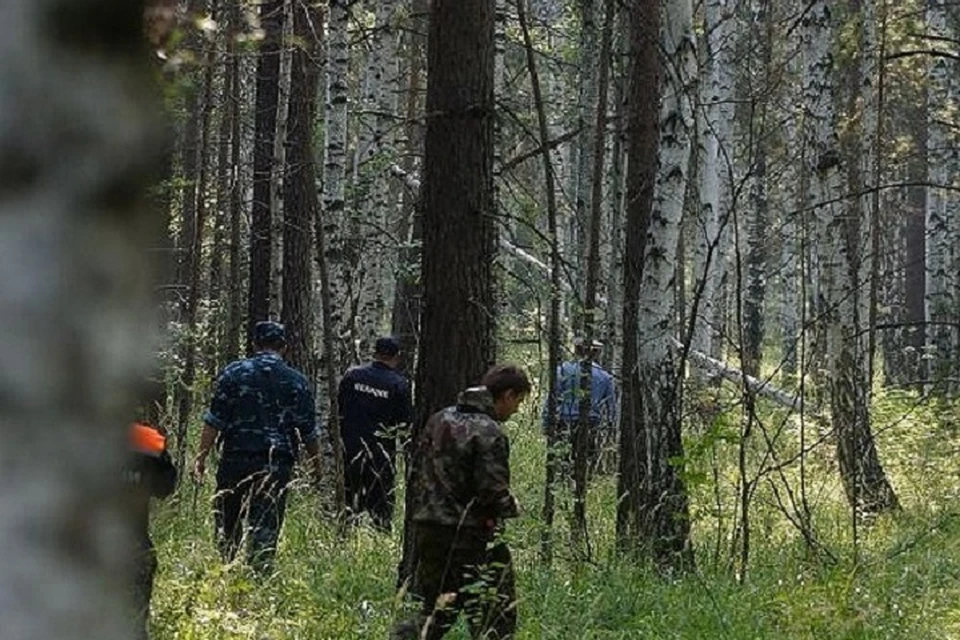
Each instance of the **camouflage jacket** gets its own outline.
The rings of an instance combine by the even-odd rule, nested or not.
[[[204,421],[219,432],[223,456],[251,454],[267,454],[292,461],[297,457],[300,445],[317,439],[314,396],[306,377],[285,363],[280,356],[272,352],[261,352],[250,358],[236,361],[227,366],[219,377],[209,410],[205,414]]]
[[[456,406],[446,408],[431,416],[418,440],[416,463],[413,521],[424,523],[492,529],[500,520],[518,516],[516,501],[510,492],[509,443],[498,422],[492,417],[493,399],[484,387],[475,387],[462,392]]]

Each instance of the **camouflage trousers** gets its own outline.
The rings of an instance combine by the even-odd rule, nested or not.
[[[513,637],[517,626],[515,579],[510,551],[505,543],[493,540],[487,531],[436,525],[414,525],[416,563],[409,592],[418,599],[420,611],[395,627],[392,637],[396,640],[438,640],[453,626],[461,611],[465,614],[472,638],[488,640],[505,640]]]
[[[252,567],[261,572],[271,571],[285,512],[287,486],[291,477],[292,463],[285,461],[281,463],[269,460],[265,454],[255,455],[223,457],[220,462],[217,474],[217,489],[214,501],[214,511],[217,541],[223,560],[228,563],[234,559],[244,541],[244,534],[247,534],[247,558]]]
[[[132,594],[136,628],[135,633],[136,640],[145,640],[149,639],[148,628],[150,609],[154,580],[157,564],[156,555],[150,540],[146,538],[140,542],[134,561],[134,578]]]

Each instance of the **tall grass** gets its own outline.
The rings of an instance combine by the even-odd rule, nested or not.
[[[858,553],[854,554],[847,509],[837,477],[831,445],[826,444],[811,457],[811,501],[817,534],[834,559],[829,561],[808,552],[801,537],[777,508],[773,493],[762,482],[751,509],[754,536],[747,579],[741,585],[725,560],[730,531],[717,526],[712,461],[719,461],[722,506],[731,508],[736,471],[731,462],[736,443],[725,437],[700,448],[691,438],[689,466],[698,570],[688,575],[664,579],[614,553],[615,478],[603,475],[593,480],[588,500],[592,554],[590,562],[575,562],[563,514],[558,518],[557,547],[553,567],[541,566],[538,555],[544,452],[542,438],[532,410],[510,426],[515,490],[525,510],[507,531],[517,564],[521,624],[517,638],[624,639],[786,639],[960,639],[960,439],[954,407],[921,403],[911,394],[880,394],[873,411],[880,452],[904,506],[903,513],[883,517],[862,530]],[[159,640],[386,638],[401,602],[394,589],[400,535],[382,535],[363,525],[340,538],[324,513],[322,497],[303,482],[291,496],[274,577],[260,581],[242,564],[223,566],[213,546],[209,486],[197,490],[187,481],[173,501],[156,507],[153,529],[161,566],[154,595],[153,634]],[[795,424],[781,435],[785,451],[795,445]],[[716,548],[723,549],[719,563],[712,560]],[[450,638],[468,638],[461,627]],[[779,418],[770,409],[770,425]]]

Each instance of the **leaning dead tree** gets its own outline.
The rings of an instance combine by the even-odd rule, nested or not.
[[[144,271],[149,220],[141,207],[149,166],[154,161],[150,112],[145,101],[148,56],[141,40],[143,3],[129,0],[10,0],[4,3],[4,36],[0,41],[0,302],[0,325],[7,344],[0,366],[0,463],[5,478],[0,489],[0,611],[3,640],[80,639],[125,640],[133,636],[129,618],[123,611],[124,554],[126,530],[117,499],[123,427],[130,416],[131,383],[141,376],[150,350]]]

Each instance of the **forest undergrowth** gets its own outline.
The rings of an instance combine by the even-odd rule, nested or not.
[[[824,442],[807,457],[805,486],[820,553],[813,553],[778,505],[784,499],[783,482],[798,488],[796,463],[782,476],[767,473],[759,483],[750,505],[751,543],[746,573],[729,559],[738,473],[739,410],[723,413],[687,443],[687,479],[691,493],[697,569],[687,574],[664,578],[615,553],[616,482],[613,474],[594,477],[589,494],[590,560],[580,562],[570,545],[564,512],[558,513],[555,556],[551,568],[541,565],[539,553],[545,450],[533,403],[509,426],[515,491],[525,510],[508,528],[518,575],[520,623],[518,639],[782,639],[960,639],[960,415],[954,407],[920,399],[914,393],[880,392],[874,401],[873,418],[882,459],[898,493],[903,510],[861,526],[854,546],[849,511],[838,479],[832,442]],[[303,480],[293,491],[281,540],[277,575],[259,582],[243,564],[222,565],[213,544],[210,501],[212,477],[199,489],[186,477],[175,499],[156,506],[153,527],[160,563],[153,608],[153,637],[157,640],[297,639],[386,638],[401,601],[394,588],[400,551],[399,512],[391,537],[360,525],[341,538],[325,512],[320,494]],[[796,445],[798,424],[769,408],[759,417],[770,425],[784,460]],[[754,469],[762,462],[765,444],[756,436],[747,444]],[[448,638],[468,638],[464,627],[458,627]]]

